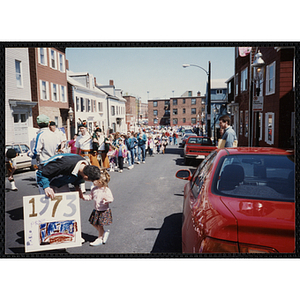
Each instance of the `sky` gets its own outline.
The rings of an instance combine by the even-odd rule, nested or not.
[[[109,80],[113,80],[116,88],[120,88],[123,92],[123,95],[132,95],[136,97],[140,97],[142,102],[147,102],[148,99],[179,97],[187,91],[192,91],[195,96],[199,90],[202,95],[206,94],[206,88],[207,76],[205,72],[197,67],[182,68],[182,64],[192,64],[197,65],[208,71],[208,62],[211,61],[211,72],[212,88],[214,85],[214,81],[221,81],[225,86],[225,81],[234,75],[234,47],[213,48],[201,47],[147,48],[143,48],[66,48],[66,57],[69,62],[69,70],[75,72],[87,72],[93,75],[99,84],[108,84]]]

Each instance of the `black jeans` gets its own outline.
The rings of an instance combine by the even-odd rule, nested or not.
[[[118,156],[118,166],[120,170],[123,170],[123,166],[124,158],[122,156]]]

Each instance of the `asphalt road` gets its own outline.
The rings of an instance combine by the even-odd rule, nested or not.
[[[112,172],[109,185],[114,197],[114,201],[110,206],[113,217],[113,223],[104,229],[110,229],[110,235],[107,244],[92,248],[89,243],[97,238],[97,233],[88,220],[94,204],[90,201],[80,201],[82,237],[87,241],[80,247],[39,252],[34,254],[43,255],[51,254],[58,255],[65,255],[84,256],[84,254],[92,254],[101,255],[110,254],[115,257],[124,254],[132,256],[172,256],[181,253],[181,227],[183,192],[183,187],[186,182],[175,178],[176,171],[182,168],[186,168],[182,155],[182,149],[170,144],[165,153],[146,158],[146,163],[137,165],[131,170],[124,168],[124,173]],[[6,188],[5,223],[5,254],[22,254],[29,257],[31,253],[25,253],[24,242],[23,208],[22,206],[23,196],[40,194],[36,185],[34,171],[24,171],[15,174],[16,184],[19,190],[15,192],[9,190],[9,181],[5,181]],[[86,183],[87,191],[91,183]]]

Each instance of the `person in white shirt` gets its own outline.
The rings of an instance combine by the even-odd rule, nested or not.
[[[50,131],[51,131],[56,135],[58,147],[57,148],[57,153],[64,153],[66,150],[66,143],[67,139],[65,133],[61,130],[56,127],[56,123],[54,121],[50,121],[49,123],[49,127]]]

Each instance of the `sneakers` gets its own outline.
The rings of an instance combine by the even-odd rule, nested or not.
[[[132,165],[128,167],[129,170],[133,168],[135,166],[133,165]]]
[[[120,168],[119,173],[122,173],[124,171],[121,169]]]
[[[141,162],[144,164],[145,164],[145,161]]]
[[[90,246],[98,246],[103,244],[103,242],[102,237],[97,238],[93,243],[92,241],[90,244]]]
[[[110,230],[106,230],[104,233],[103,238],[103,244],[105,244],[106,243],[109,236]]]
[[[139,160],[138,162],[137,160],[136,164],[140,164]]]

